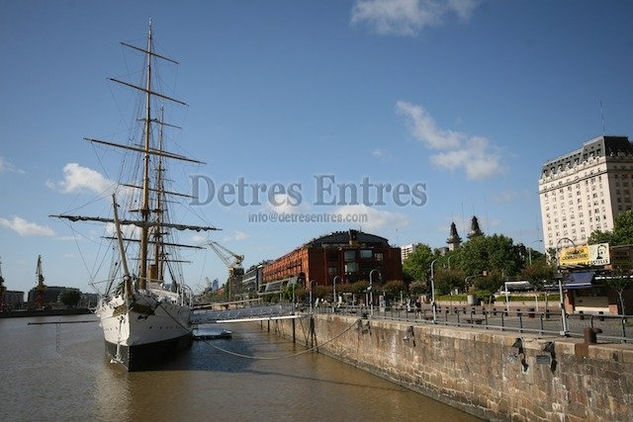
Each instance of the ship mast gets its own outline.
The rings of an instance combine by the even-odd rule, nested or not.
[[[139,239],[120,239],[139,243],[138,260],[138,289],[146,289],[148,280],[163,280],[165,262],[184,262],[182,261],[165,259],[165,246],[182,247],[197,247],[195,246],[164,242],[165,229],[208,231],[220,230],[214,226],[182,224],[166,221],[166,195],[188,198],[194,197],[184,193],[168,191],[164,190],[164,158],[200,164],[204,162],[171,152],[163,149],[163,126],[178,127],[164,122],[162,110],[160,118],[152,118],[152,96],[185,106],[185,102],[152,90],[152,60],[156,58],[176,64],[179,62],[153,51],[152,23],[150,18],[146,49],[121,42],[122,45],[142,53],[146,58],[146,66],[145,85],[139,86],[113,78],[107,78],[114,82],[139,91],[145,95],[146,107],[143,119],[144,137],[141,144],[123,144],[92,138],[83,138],[89,142],[127,150],[142,154],[143,165],[142,181],[131,183],[121,181],[118,185],[141,190],[141,209],[131,211],[140,211],[140,219],[112,218],[62,214],[49,216],[74,221],[90,221],[106,223],[114,223],[118,226],[132,225],[141,228]],[[160,123],[158,145],[152,147],[152,123]],[[157,171],[156,180],[150,180],[151,156],[157,157]],[[157,192],[153,198],[155,209],[152,209],[152,202],[150,192]],[[154,256],[150,256],[150,244],[153,248]],[[156,213],[156,218],[152,218],[152,212]]]
[[[162,204],[162,198],[161,194],[164,188],[162,175],[163,171],[162,158],[160,155],[158,158],[156,190],[156,221],[158,225],[156,226],[154,236],[154,244],[155,248],[154,255],[154,265],[156,269],[155,277],[159,282],[163,282],[163,274],[164,246],[162,237],[163,233],[160,225],[163,220],[163,214],[164,210]],[[163,133],[164,111],[164,107],[161,106],[159,124],[159,135],[158,146],[159,150],[163,150]]]
[[[142,195],[143,199],[141,211],[142,221],[148,223],[150,215],[149,202],[149,178],[151,127],[151,79],[152,35],[151,18],[149,24],[146,56],[147,64],[146,87],[146,106],[145,131],[143,188]],[[139,289],[146,289],[147,273],[148,237],[149,230],[147,226],[143,226],[141,230],[141,238],[139,266]]]

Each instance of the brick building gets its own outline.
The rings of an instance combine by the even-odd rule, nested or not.
[[[314,239],[265,266],[263,270],[263,284],[294,278],[305,281],[313,281],[315,285],[332,285],[332,280],[337,276],[341,277],[336,283],[347,283],[362,280],[369,280],[369,273],[376,268],[380,273],[382,281],[402,280],[402,268],[400,248],[390,246],[387,239],[379,236],[354,230],[336,232]]]

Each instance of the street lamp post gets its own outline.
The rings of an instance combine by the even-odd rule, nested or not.
[[[532,265],[532,248],[530,247],[528,248],[529,264]],[[535,243],[542,242],[542,240],[538,239],[532,242],[533,244]]]
[[[575,243],[570,238],[564,237],[558,240],[556,247],[556,253],[557,275],[559,287],[559,302],[561,311],[562,325],[562,331],[559,333],[563,336],[568,336],[568,328],[567,323],[566,312],[564,304],[563,290],[562,283],[562,276],[560,272],[560,243],[565,240],[571,243],[574,248],[576,247]]]
[[[432,298],[431,303],[433,319],[433,322],[435,325],[436,321],[436,308],[435,299],[434,278],[434,266],[435,262],[439,259],[436,259],[431,262],[430,268],[431,266],[431,282]]]
[[[338,278],[340,282],[341,278],[341,277],[337,275],[333,279],[333,307],[335,307],[338,301],[336,290],[336,286],[337,278]]]
[[[369,292],[370,298],[369,296],[370,308],[370,315],[374,316],[373,315],[373,277],[375,272],[379,274],[379,279],[381,279],[381,274],[379,270],[377,269],[372,269],[370,272],[369,276],[370,280]]]
[[[311,315],[313,313],[313,309],[312,294],[312,290],[313,280],[310,280],[309,283],[309,295],[310,311]]]
[[[296,281],[292,283],[292,307],[293,313],[294,315],[295,307],[295,285]]]
[[[468,291],[468,280],[477,277],[477,275],[473,275],[465,277],[465,284],[464,286],[467,291]]]

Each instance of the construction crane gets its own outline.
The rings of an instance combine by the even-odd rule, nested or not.
[[[204,245],[210,247],[223,262],[227,267],[229,271],[229,275],[227,283],[227,297],[229,301],[232,299],[233,293],[239,289],[239,284],[242,280],[242,276],[244,275],[244,270],[241,263],[244,261],[244,255],[240,255],[234,252],[214,241],[207,241]]]
[[[36,292],[35,299],[36,304],[38,308],[43,308],[45,305],[45,294],[47,287],[44,283],[44,278],[42,270],[42,264],[41,255],[38,255],[37,263],[36,268],[36,280],[37,284],[35,288]]]

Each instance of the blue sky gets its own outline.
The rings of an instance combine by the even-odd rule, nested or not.
[[[191,155],[209,163],[203,167],[174,166],[175,188],[190,191],[188,176],[201,173],[219,184],[235,182],[300,184],[303,200],[298,209],[283,207],[286,212],[363,212],[370,217],[361,229],[387,237],[395,245],[422,241],[436,247],[443,246],[453,219],[464,237],[463,220],[478,214],[485,233],[503,233],[534,248],[541,237],[537,182],[542,162],[579,147],[585,141],[602,134],[601,101],[607,134],[633,134],[633,33],[630,28],[633,5],[628,2],[540,1],[492,1],[358,0],[307,2],[283,1],[188,2],[185,7],[172,2],[0,1],[0,88],[3,96],[0,105],[0,252],[3,273],[10,289],[27,290],[33,285],[36,257],[42,253],[47,284],[76,286],[88,292],[88,276],[103,252],[99,225],[69,225],[46,216],[64,211],[108,215],[109,203],[93,188],[116,176],[118,156],[81,140],[86,136],[125,142],[136,102],[127,92],[105,79],[110,76],[135,82],[140,76],[139,56],[119,46],[120,41],[143,45],[148,17],[152,16],[158,50],[181,61],[180,67],[166,66],[160,75],[168,94],[184,99],[190,106],[168,110],[168,118],[185,129],[171,133],[175,151]],[[246,265],[279,256],[314,236],[359,225],[306,223],[270,224],[248,222],[249,212],[272,211],[272,206],[226,207],[215,201],[183,216],[192,225],[207,221],[224,229],[211,237],[246,257]],[[427,200],[424,206],[398,206],[391,200],[375,208],[314,205],[315,175],[333,174],[338,182],[360,184],[366,175],[372,182],[425,184]],[[212,252],[186,255],[196,262],[185,270],[190,285],[202,285],[204,276],[225,279],[226,269]],[[183,241],[200,240],[185,233]]]

